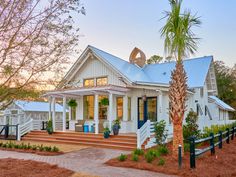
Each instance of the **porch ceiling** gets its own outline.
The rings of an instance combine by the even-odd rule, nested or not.
[[[111,93],[115,95],[125,95],[125,93],[131,90],[125,87],[121,87],[112,85],[108,85],[106,86],[86,87],[82,87],[66,89],[60,89],[52,91],[47,92],[44,96],[61,97],[77,97],[85,95],[92,95],[96,94],[101,95],[106,95],[110,93]]]

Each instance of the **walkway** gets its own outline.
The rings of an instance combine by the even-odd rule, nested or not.
[[[86,173],[103,177],[167,177],[168,175],[161,174],[148,171],[132,169],[117,167],[113,167],[105,165],[104,162],[112,158],[116,157],[122,153],[126,153],[128,152],[117,150],[106,149],[96,148],[88,148],[78,151],[69,153],[58,156],[40,156],[35,154],[25,153],[21,153],[10,151],[0,151],[0,158],[14,158],[28,160],[32,160],[49,163],[50,164],[55,164],[59,166],[59,167],[63,167],[72,170],[76,172]]]

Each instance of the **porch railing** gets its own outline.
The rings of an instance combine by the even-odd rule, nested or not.
[[[17,140],[19,140],[20,141],[22,136],[26,134],[32,130],[33,130],[33,119],[30,119],[29,121],[25,123],[18,126],[18,129],[17,134],[18,132],[17,136]]]
[[[147,121],[142,127],[137,130],[137,148],[141,149],[142,148],[142,144],[148,139],[146,138],[150,138],[151,134],[150,124],[150,120],[147,120]]]

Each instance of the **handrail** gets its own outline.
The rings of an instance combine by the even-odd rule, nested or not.
[[[23,124],[18,126],[18,130],[17,134],[18,132],[17,136],[17,140],[20,141],[21,137],[32,130],[33,128],[33,119],[30,119],[29,121]]]
[[[150,137],[150,120],[146,120],[148,121],[142,125],[142,127],[137,130],[137,148],[141,149],[142,145],[146,140],[146,139]]]

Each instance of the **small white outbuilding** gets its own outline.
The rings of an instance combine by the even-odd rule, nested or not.
[[[48,121],[49,119],[49,108],[50,106],[48,102],[28,101],[16,100],[3,111],[2,118],[0,121],[1,125],[9,124],[10,125],[22,124],[26,122],[30,119],[33,119],[34,123],[34,129],[40,129],[41,125],[42,125],[42,121]],[[63,108],[60,104],[56,104],[55,107],[56,117],[56,119],[59,123],[62,119]],[[35,127],[35,126],[39,126],[40,127]]]

